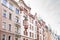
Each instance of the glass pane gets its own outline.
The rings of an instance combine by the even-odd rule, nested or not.
[[[19,11],[16,7],[16,13],[19,14]]]

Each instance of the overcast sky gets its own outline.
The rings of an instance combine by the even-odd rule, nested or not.
[[[59,36],[60,34],[60,0],[24,0],[27,5],[31,7],[31,11],[34,16],[35,11],[36,12],[38,13],[38,17],[39,15],[43,20],[44,18],[44,20],[48,25],[49,23],[53,31],[55,31],[56,34],[56,31]]]

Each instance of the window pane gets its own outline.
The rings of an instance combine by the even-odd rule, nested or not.
[[[7,6],[7,0],[2,0],[2,4],[6,6]]]
[[[6,24],[7,23],[3,22],[3,29],[6,29]]]
[[[6,17],[6,10],[4,10],[3,13],[3,17]]]
[[[9,24],[9,31],[11,31],[11,24]]]
[[[13,10],[13,5],[11,4],[9,4],[9,9],[12,10]]]
[[[12,14],[10,12],[9,17],[10,21],[12,18]]]
[[[17,24],[19,21],[19,17],[15,16],[17,17],[15,19]]]
[[[10,37],[9,35],[8,40],[11,40],[11,36]]]
[[[6,38],[4,34],[2,37],[2,40],[6,40]]]
[[[19,14],[19,11],[16,7],[16,13]]]

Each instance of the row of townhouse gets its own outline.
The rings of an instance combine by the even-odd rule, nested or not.
[[[0,0],[0,40],[51,40],[51,33],[48,29],[48,28],[46,24],[43,20],[38,20],[37,13],[34,14],[36,15],[32,15],[30,11],[31,11],[31,8],[27,6],[23,0],[19,0],[17,3],[15,0]]]
[[[49,35],[51,35],[48,29],[48,27],[45,22],[41,19],[42,20],[38,20],[36,24],[37,26],[37,39],[35,40],[51,40],[51,36]]]
[[[58,35],[52,31],[52,29],[46,25],[46,23],[41,19],[36,22],[37,30],[37,39],[35,40],[58,40]]]

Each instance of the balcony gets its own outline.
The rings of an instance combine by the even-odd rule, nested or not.
[[[24,28],[27,29],[28,29],[28,25],[24,25]]]
[[[19,22],[15,22],[15,26],[18,27],[20,27],[20,23]]]
[[[15,31],[15,34],[21,35],[20,34],[18,31]]]
[[[27,20],[23,20],[23,25],[28,25],[28,21]]]
[[[15,31],[15,35],[16,37],[20,37],[20,33],[17,31]]]

